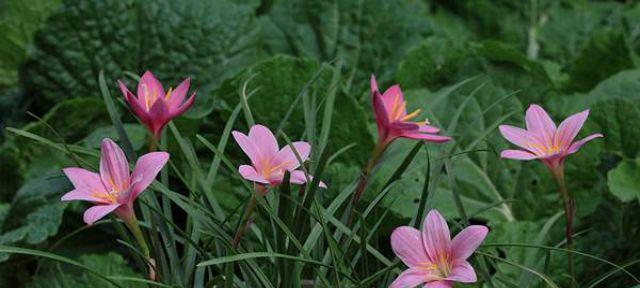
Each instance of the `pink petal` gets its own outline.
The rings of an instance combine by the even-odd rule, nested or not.
[[[527,151],[517,150],[505,150],[501,152],[501,157],[503,158],[519,160],[530,160],[539,158],[539,156],[537,156]]]
[[[164,90],[161,84],[150,71],[146,71],[141,77],[137,89],[137,96],[140,103],[142,107],[145,107],[153,105],[157,99],[164,98],[165,94]]]
[[[446,221],[438,211],[434,209],[429,212],[424,221],[422,235],[423,244],[428,256],[434,262],[439,262],[438,259],[446,259],[451,251],[451,245],[450,232]]]
[[[253,141],[246,135],[242,133],[237,131],[233,131],[232,134],[235,140],[244,152],[250,159],[254,167],[261,171],[263,165],[266,161],[266,159],[262,159],[259,149]]]
[[[373,74],[372,73],[370,80],[371,93],[373,94],[375,92],[379,92],[379,91],[375,75]]]
[[[424,124],[425,125],[420,125],[419,130],[419,132],[424,133],[430,133],[432,134],[439,133],[440,129],[436,127]]]
[[[453,287],[453,282],[451,281],[435,281],[427,283],[422,287],[425,288],[449,288]]]
[[[83,218],[85,223],[91,225],[108,214],[115,210],[122,205],[118,203],[119,204],[105,205],[100,205],[94,206],[86,210]]]
[[[571,144],[579,132],[587,118],[589,113],[588,109],[579,113],[572,115],[564,120],[559,126],[555,134],[554,142],[558,147],[563,148],[568,148]]]
[[[527,109],[526,113],[525,118],[527,129],[532,137],[536,137],[541,143],[547,143],[551,144],[553,140],[555,134],[556,128],[555,124],[544,109],[538,105],[533,104]]]
[[[181,82],[171,93],[168,98],[166,102],[168,103],[169,107],[175,108],[179,107],[182,103],[189,89],[190,85],[190,78],[187,78]]]
[[[462,230],[459,234],[455,236],[451,243],[451,250],[454,260],[463,261],[470,257],[480,244],[482,243],[488,232],[488,228],[484,226],[480,225],[472,225]]]
[[[477,281],[477,277],[474,269],[469,262],[465,261],[459,261],[453,266],[451,274],[447,277],[447,281],[448,280],[465,283],[473,283]]]
[[[290,183],[297,184],[302,184],[307,183],[307,179],[304,173],[304,171],[299,170],[295,170],[290,172]],[[327,188],[327,186],[324,182],[320,181],[318,186],[321,188]],[[308,175],[309,179],[309,181],[313,181],[313,177],[312,175]]]
[[[163,99],[157,99],[149,111],[148,115],[150,119],[151,129],[152,134],[158,139],[160,138],[160,134],[165,125],[171,120],[171,116],[167,106]]]
[[[383,139],[383,138],[387,137],[388,132],[390,128],[388,127],[390,126],[389,117],[383,103],[382,96],[378,91],[374,91],[372,95],[372,104],[377,127],[378,131],[379,138]]]
[[[258,124],[253,126],[250,130],[248,135],[251,140],[257,147],[262,159],[272,159],[279,151],[278,143],[275,137],[271,131],[267,127]]]
[[[301,164],[300,162],[292,150],[290,145],[287,145],[277,153],[272,161],[270,165],[273,167],[279,167],[291,171],[299,167]],[[298,154],[303,162],[307,160],[311,151],[311,147],[309,143],[303,141],[293,142],[292,144]]]
[[[390,123],[390,129],[394,130],[401,131],[408,133],[419,133],[420,131],[420,125],[414,122],[409,122],[395,121]]]
[[[167,162],[170,156],[165,152],[151,152],[140,157],[137,162],[131,175],[131,179],[136,179],[136,183],[132,185],[130,198],[125,201],[132,201],[153,182],[157,175]]]
[[[129,169],[128,162],[123,152],[117,144],[108,138],[104,138],[101,145],[100,176],[106,189],[110,191],[109,187],[119,191],[124,191],[128,189],[129,183]]]
[[[189,98],[180,106],[176,109],[172,111],[171,112],[170,117],[171,119],[176,117],[182,114],[192,106],[195,100],[195,98],[196,92],[193,92]]]
[[[88,201],[96,203],[98,203],[111,204],[104,199],[100,198],[97,197],[85,190],[76,190],[78,189],[70,191],[62,196],[61,201],[70,201],[77,200]]]
[[[394,252],[407,266],[412,267],[419,266],[422,264],[431,262],[427,255],[422,242],[420,231],[412,227],[406,226],[396,228],[392,233],[391,238],[391,245]]]
[[[451,137],[439,135],[422,133],[404,133],[400,136],[407,138],[419,140],[423,140],[436,143],[442,143],[450,141],[452,139]]]
[[[402,117],[406,116],[406,107],[401,107],[405,102],[404,97],[399,85],[396,84],[390,87],[383,93],[382,97],[386,110],[388,114],[392,114],[394,106],[400,113],[393,116]],[[393,118],[396,119],[398,118]]]
[[[99,193],[99,194],[108,193],[100,178],[99,174],[81,168],[75,167],[70,167],[62,169],[67,178],[71,181],[75,189],[86,194]]]
[[[582,145],[596,138],[604,137],[602,134],[598,133],[596,133],[588,136],[571,144],[567,152],[570,154],[572,154],[578,151]]]
[[[150,120],[148,114],[148,113],[138,101],[131,92],[127,91],[125,95],[125,100],[133,113],[142,123],[148,126],[149,126]]]
[[[520,147],[528,150],[533,139],[529,135],[529,134],[526,130],[516,127],[508,125],[500,125],[499,130],[505,139],[514,144]]]
[[[258,174],[257,172],[252,166],[248,165],[241,165],[238,170],[242,177],[248,180],[256,182],[265,184],[269,184],[269,181],[268,181]]]
[[[415,287],[422,284],[426,282],[430,273],[429,271],[421,268],[416,267],[414,268],[410,268],[402,272],[392,283],[388,288],[400,288]]]

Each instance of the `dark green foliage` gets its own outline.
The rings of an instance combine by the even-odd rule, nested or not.
[[[591,113],[578,139],[600,131],[606,138],[593,140],[566,161],[567,186],[576,199],[576,249],[621,264],[639,260],[640,140],[640,61],[640,4],[630,1],[543,0],[401,1],[216,0],[156,1],[134,0],[8,0],[0,3],[0,205],[0,245],[26,247],[61,254],[107,276],[144,278],[146,274],[125,234],[119,234],[111,222],[71,234],[82,225],[81,216],[86,204],[67,205],[58,199],[72,188],[59,169],[75,165],[97,170],[97,150],[102,137],[118,138],[101,97],[97,77],[102,70],[122,120],[122,126],[138,155],[146,151],[146,132],[128,111],[114,81],[121,78],[135,93],[135,76],[149,69],[167,86],[175,86],[186,77],[192,77],[192,91],[198,90],[196,105],[172,123],[182,137],[166,132],[167,151],[171,153],[171,165],[135,206],[145,228],[150,245],[162,276],[159,281],[172,287],[222,287],[227,284],[250,287],[301,285],[296,275],[316,281],[316,286],[373,286],[360,281],[383,269],[390,269],[370,281],[385,288],[400,270],[389,268],[395,258],[388,246],[391,229],[411,222],[424,196],[427,209],[438,208],[456,233],[467,216],[474,224],[485,224],[492,229],[485,243],[520,244],[565,247],[561,198],[553,178],[541,163],[500,159],[499,152],[512,146],[496,130],[501,123],[524,127],[524,112],[531,103],[543,105],[556,121],[587,108]],[[253,120],[292,139],[310,141],[316,149],[325,144],[322,158],[313,156],[304,166],[328,184],[330,189],[314,191],[294,184],[286,197],[273,189],[256,211],[254,225],[238,251],[231,252],[226,246],[253,186],[239,179],[236,167],[249,161],[233,140],[223,133],[226,122],[241,101],[246,96]],[[339,226],[356,182],[377,139],[367,80],[375,73],[381,89],[400,83],[411,110],[422,108],[418,121],[426,118],[455,140],[446,144],[425,143],[399,178],[384,190],[417,141],[401,140],[392,143],[371,175],[360,210],[373,206],[356,235],[366,237],[369,248],[343,237],[352,227]],[[23,255],[0,254],[0,287],[114,287],[101,278],[75,266]],[[532,247],[490,246],[480,249],[550,276],[560,287],[569,287],[565,253]],[[544,287],[540,277],[497,259],[487,260],[488,271],[478,266],[484,257],[475,256],[472,260],[481,284],[472,287]],[[637,283],[619,271],[603,279],[614,267],[603,262],[576,256],[578,285],[582,288],[604,279],[599,287],[631,287]],[[307,260],[330,263],[326,268],[284,259],[243,260],[232,264],[195,268],[198,263],[243,252],[284,253]],[[248,132],[248,111],[241,110],[230,129]],[[196,134],[216,145],[227,140],[224,156],[213,152]],[[326,166],[315,166],[350,144],[356,144]],[[331,119],[328,142],[321,144],[320,133]],[[123,287],[143,287],[147,285],[116,278]],[[305,195],[313,195],[306,208],[298,207]],[[638,263],[626,268],[640,276]],[[62,142],[72,145],[73,156],[68,153]],[[278,135],[280,146],[286,145],[282,135]],[[52,244],[69,235],[58,247]],[[43,119],[28,116],[27,110]],[[216,198],[220,211],[210,200]],[[21,130],[4,130],[7,125]]]

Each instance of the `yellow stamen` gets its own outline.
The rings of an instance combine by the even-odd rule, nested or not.
[[[168,100],[170,98],[172,91],[172,89],[174,88],[170,87],[165,96],[165,100]]]
[[[403,121],[407,121],[418,116],[421,111],[421,109],[416,109],[416,110],[409,114],[405,116],[401,119]]]

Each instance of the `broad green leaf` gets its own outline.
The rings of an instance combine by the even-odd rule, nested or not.
[[[17,83],[18,79],[18,70],[27,56],[27,51],[33,40],[35,34],[45,20],[60,4],[61,0],[8,0],[0,3],[0,32],[0,69],[0,95],[7,88]]]
[[[607,176],[608,179],[607,184],[611,193],[623,202],[628,202],[634,200],[640,200],[640,160],[636,159],[637,160],[626,160],[621,162],[618,167],[608,172]]]
[[[91,288],[111,288],[115,286],[101,279],[90,273],[76,269],[72,269],[67,267],[55,269],[55,265],[49,265],[48,269],[39,275],[33,278],[27,286],[29,288],[61,288],[66,287]],[[130,287],[134,288],[141,287],[152,287],[136,281],[130,281],[116,280],[119,278],[124,278],[129,277],[144,280],[143,276],[133,271],[129,266],[126,260],[119,254],[111,252],[106,254],[89,254],[83,255],[78,258],[78,262],[106,276],[113,276],[117,283],[125,287]]]
[[[11,202],[9,210],[5,212],[5,216],[1,224],[0,237],[0,244],[4,245],[25,244],[33,245],[41,243],[51,236],[57,234],[58,228],[61,224],[63,211],[67,205],[59,200],[63,193],[71,190],[67,180],[62,175],[59,171],[50,171],[37,178],[28,181],[20,188]],[[4,261],[8,258],[9,254],[0,254],[0,261]]]
[[[194,107],[194,113],[202,116],[210,91],[226,78],[235,74],[238,70],[256,59],[257,28],[251,7],[224,0],[208,2],[192,0],[186,1],[144,1],[140,0],[112,1],[92,1],[70,0],[65,2],[60,10],[52,15],[35,41],[35,46],[30,56],[22,83],[29,91],[41,97],[43,103],[33,103],[39,107],[60,99],[98,95],[97,75],[100,70],[104,70],[106,78],[114,92],[120,93],[115,82],[118,77],[123,79],[123,72],[128,71],[139,74],[148,69],[168,85],[176,86],[184,78],[192,75],[192,86],[199,89],[200,98]]]

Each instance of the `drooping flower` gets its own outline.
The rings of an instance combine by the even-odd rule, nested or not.
[[[525,117],[526,125],[526,130],[516,127],[508,125],[500,125],[499,129],[502,135],[510,142],[520,147],[525,150],[506,150],[501,152],[501,157],[506,158],[520,160],[526,160],[539,159],[553,171],[563,166],[564,161],[567,156],[578,151],[582,145],[591,140],[597,138],[604,136],[599,133],[592,134],[578,141],[573,141],[581,129],[589,114],[589,110],[585,110],[576,114],[572,115],[566,119],[557,127],[544,109],[537,105],[533,104],[527,109]]]
[[[446,136],[438,135],[439,131],[437,127],[431,126],[428,120],[413,122],[411,120],[419,116],[421,109],[418,109],[408,114],[406,108],[406,103],[402,92],[398,84],[394,85],[387,89],[384,93],[380,93],[378,87],[375,76],[373,74],[370,81],[374,114],[376,121],[379,139],[380,142],[384,147],[395,139],[400,137],[440,143],[449,141],[451,138]]]
[[[464,229],[451,240],[448,226],[444,218],[435,210],[431,210],[425,218],[422,232],[410,226],[404,226],[396,228],[391,235],[391,244],[394,252],[409,268],[401,273],[389,287],[394,288],[400,288],[415,287],[421,285],[426,288],[440,288],[453,287],[453,282],[472,283],[477,281],[476,273],[471,265],[467,260],[482,242],[488,233],[487,227],[480,225],[473,225]]]
[[[163,128],[169,121],[185,112],[194,102],[196,92],[193,92],[189,98],[185,101],[184,100],[190,85],[190,78],[186,78],[174,89],[170,88],[165,92],[162,85],[150,71],[146,71],[141,77],[137,87],[137,94],[135,95],[129,91],[122,81],[118,80],[119,86],[131,110],[142,123],[146,126],[156,139],[159,139]]]
[[[282,183],[285,171],[290,171],[290,182],[296,184],[302,184],[308,182],[304,172],[300,170],[295,170],[302,165],[289,145],[287,145],[280,150],[276,139],[272,132],[266,127],[262,125],[254,125],[250,130],[248,135],[233,130],[232,134],[235,140],[251,161],[251,165],[240,165],[239,172],[243,178],[258,183],[276,186]],[[303,163],[308,159],[311,149],[309,143],[301,141],[291,143]],[[326,189],[326,186],[322,181],[319,186]]]
[[[112,212],[129,224],[130,220],[135,219],[133,207],[133,203],[137,196],[149,186],[169,159],[169,154],[165,152],[154,152],[143,155],[138,160],[132,173],[130,175],[128,162],[122,150],[111,140],[107,138],[102,140],[99,174],[79,167],[71,167],[62,169],[64,173],[74,186],[74,190],[67,193],[60,199],[64,201],[82,200],[92,202],[94,206],[84,212],[84,222],[90,225]]]

